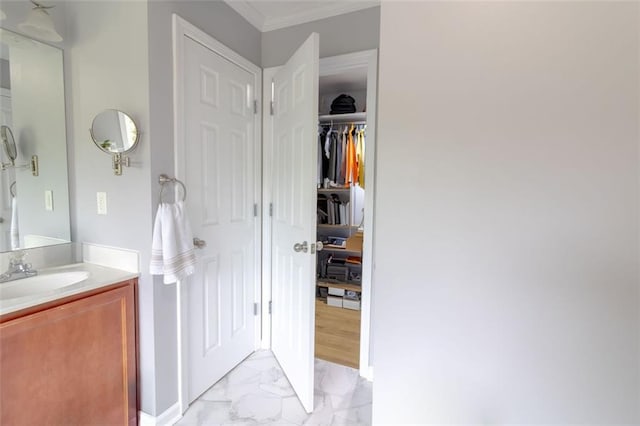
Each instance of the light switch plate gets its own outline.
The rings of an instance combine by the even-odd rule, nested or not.
[[[48,211],[53,211],[53,195],[52,190],[45,190],[44,194],[45,196],[45,210]]]
[[[97,192],[97,214],[102,215],[106,215],[107,213],[107,196],[106,192]]]

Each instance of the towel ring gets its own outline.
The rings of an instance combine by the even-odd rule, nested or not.
[[[170,178],[166,175],[162,173],[159,177],[159,182],[161,186],[159,196],[159,201],[162,202],[162,197],[166,182],[167,183],[178,183],[182,187],[183,193],[183,197],[182,202],[186,201],[187,193],[186,187],[183,182],[175,178]]]
[[[9,188],[11,196],[14,198],[16,197],[16,191],[15,193],[16,185],[16,181],[14,181],[10,186],[10,188]]]

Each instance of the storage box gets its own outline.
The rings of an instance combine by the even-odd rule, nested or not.
[[[358,251],[360,252],[362,251],[363,241],[363,233],[362,231],[358,231],[353,235],[346,239],[346,250],[354,251]]]
[[[345,290],[340,288],[329,287],[328,290],[328,294],[334,296],[339,296],[341,297],[345,295]]]
[[[344,308],[349,309],[356,310],[360,310],[361,302],[358,300],[346,299],[345,297],[342,302]]]
[[[327,267],[326,278],[339,281],[347,281],[349,272],[349,268],[345,266],[329,264]]]
[[[342,308],[343,306],[343,301],[342,297],[338,297],[329,295],[328,297],[327,295],[327,304],[330,306],[338,307]]]

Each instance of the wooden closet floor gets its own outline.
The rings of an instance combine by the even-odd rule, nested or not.
[[[327,305],[325,300],[320,299],[316,299],[315,344],[315,355],[317,358],[358,369],[359,365],[360,335],[360,330],[361,312],[359,311],[335,307]]]

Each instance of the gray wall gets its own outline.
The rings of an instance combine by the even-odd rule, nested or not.
[[[142,271],[138,287],[140,358],[141,410],[154,415],[158,390],[155,382],[175,370],[175,365],[156,365],[155,335],[157,326],[155,322],[154,282],[148,273],[152,224],[151,175],[151,149],[149,106],[149,77],[146,2],[104,1],[79,2],[73,1],[66,4],[68,27],[65,72],[68,108],[68,129],[70,145],[70,184],[72,204],[72,233],[74,241],[94,243],[139,251]],[[141,133],[139,146],[131,155],[132,167],[124,168],[123,176],[114,176],[111,166],[111,158],[96,147],[90,137],[88,130],[95,115],[107,108],[119,109],[129,114],[137,124]],[[98,191],[107,193],[107,216],[96,214],[96,195]]]
[[[320,57],[326,57],[359,51],[378,48],[379,39],[380,19],[380,7],[375,7],[282,29],[262,33],[262,66],[265,68],[282,65],[306,39],[313,32],[320,33]]]
[[[383,2],[381,26],[376,221],[375,368],[373,423],[470,424],[640,424],[639,156],[639,4],[599,2],[466,2]]]
[[[176,13],[249,60],[257,64],[260,64],[260,32],[253,27],[224,2],[180,1],[152,1],[148,5],[149,65],[150,125],[149,132],[152,145],[151,160],[152,205],[156,207],[159,187],[156,178],[163,173],[174,175],[173,111],[172,13]],[[161,413],[175,403],[178,399],[176,335],[176,308],[175,285],[163,286],[161,276],[154,279],[155,290],[153,303],[156,312],[163,314],[155,317],[155,334],[157,377],[157,404],[155,413]]]

